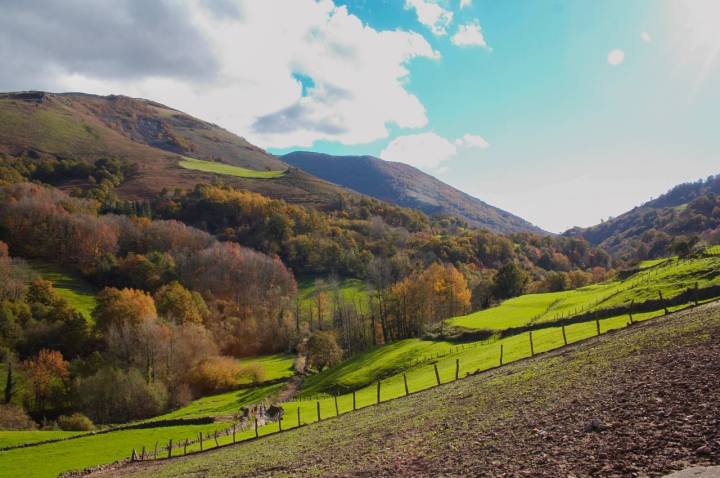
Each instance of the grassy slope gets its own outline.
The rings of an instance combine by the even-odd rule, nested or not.
[[[697,352],[700,357],[717,350],[720,333],[720,309],[715,305],[674,315],[579,345],[562,353],[549,354],[451,384],[312,426],[189,458],[133,467],[99,475],[164,478],[182,476],[297,476],[356,475],[371,476],[424,475],[482,476],[489,475],[518,476],[543,472],[543,476],[608,476],[612,467],[620,465],[652,472],[652,476],[693,463],[706,463],[713,458],[703,458],[693,453],[712,419],[704,414],[682,415],[682,404],[668,401],[688,396],[683,390],[686,364],[673,368],[675,382],[659,371],[668,370],[684,354]],[[645,416],[645,409],[655,407],[663,417],[671,412],[704,426],[689,426],[689,442],[673,443],[684,438],[657,439],[670,431],[664,428],[664,420]],[[606,434],[585,434],[581,428],[595,415],[615,424]],[[666,392],[670,384],[681,392],[661,400],[651,398]],[[641,383],[646,389],[637,393],[628,409],[627,396]],[[616,454],[607,452],[612,443],[624,440],[615,450],[626,460],[622,464]],[[619,418],[628,413],[636,412],[633,421]],[[638,380],[637,373],[647,367],[651,371]],[[625,387],[622,392],[616,391],[620,383]],[[631,446],[636,439],[644,445]],[[616,476],[630,476],[622,471]]]
[[[96,305],[96,300],[95,298],[97,291],[93,286],[78,275],[51,264],[39,261],[33,261],[29,263],[31,268],[43,278],[53,283],[53,286],[61,296],[67,300],[77,311],[82,313],[90,321],[92,311]]]
[[[80,432],[71,431],[49,430],[51,431],[37,430],[33,430],[31,431],[0,431],[0,448],[25,444],[33,443],[78,435]]]
[[[93,435],[71,440],[0,452],[0,477],[7,478],[24,477],[28,478],[53,477],[64,471],[83,468],[113,461],[129,456],[132,448],[145,446],[151,450],[159,440],[161,446],[171,438],[175,441],[195,436],[200,432],[204,433],[226,428],[227,424],[215,423],[214,424],[166,427],[120,431],[99,435]]]
[[[464,371],[490,367],[498,362],[500,343],[504,346],[505,362],[529,354],[529,342],[527,334],[500,339],[496,337],[483,341],[465,344],[461,348],[447,342],[416,339],[409,339],[382,346],[354,357],[338,366],[305,379],[301,396],[308,397],[327,391],[359,389],[371,385],[362,394],[372,398],[372,384],[379,379],[389,378],[387,387],[394,387],[394,394],[402,391],[401,375],[393,375],[408,369],[410,380],[417,374],[418,386],[434,382],[434,370],[429,366],[412,368],[416,362],[426,362],[438,354],[442,357],[439,363],[440,371],[454,375],[455,359],[459,358]],[[622,303],[636,297],[640,300],[655,298],[660,289],[667,298],[699,282],[701,287],[713,283],[719,283],[720,258],[714,257],[679,262],[668,262],[661,266],[643,271],[623,281],[615,281],[566,292],[527,295],[509,300],[496,307],[451,320],[452,324],[470,328],[500,330],[553,319],[558,315],[589,307],[601,300],[599,307]],[[563,345],[562,329],[555,327],[541,330],[533,333],[535,350],[544,350]],[[567,339],[571,342],[591,336],[597,332],[595,322],[571,325],[566,328]],[[628,316],[622,316],[601,320],[601,331],[627,326]],[[661,311],[635,315],[635,321],[659,315]]]
[[[185,158],[177,164],[186,169],[207,172],[224,175],[248,178],[265,179],[277,178],[285,175],[287,171],[266,171],[254,170],[237,166],[214,162],[190,158]]]
[[[666,299],[676,295],[697,283],[701,287],[720,283],[720,257],[715,256],[682,261],[664,260],[651,267],[647,267],[623,281],[616,280],[563,292],[525,295],[505,301],[500,306],[480,311],[447,321],[452,325],[473,329],[483,329],[498,330],[535,323],[549,321],[584,310],[595,310],[628,303],[632,300],[639,302],[657,298],[660,291]]]

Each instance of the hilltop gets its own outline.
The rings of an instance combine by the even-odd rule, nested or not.
[[[282,160],[311,174],[366,195],[401,206],[418,209],[430,215],[449,215],[461,217],[472,226],[486,228],[492,231],[501,233],[528,232],[548,234],[538,227],[519,217],[488,204],[459,190],[412,166],[402,163],[386,161],[372,156],[339,156],[303,151],[298,151],[282,156]]]
[[[641,205],[619,216],[588,228],[575,228],[565,232],[566,236],[585,238],[590,244],[601,247],[616,257],[620,257],[632,261],[661,257],[691,249],[698,239],[703,239],[712,244],[720,243],[720,174],[692,183],[684,183],[676,186],[666,193]]]
[[[200,183],[209,183],[221,177],[226,184],[292,202],[311,205],[324,204],[336,199],[342,189],[289,166],[278,158],[251,144],[244,139],[219,127],[153,101],[122,96],[100,96],[78,93],[21,92],[0,94],[0,158],[23,158],[30,161],[53,160],[80,160],[91,164],[102,158],[120,159],[129,162],[134,171],[115,191],[124,199],[150,199],[164,188],[189,189]],[[58,186],[64,188],[89,187],[84,178],[60,178]],[[235,167],[236,174],[228,174],[222,167]]]

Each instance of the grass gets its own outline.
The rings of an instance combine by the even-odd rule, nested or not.
[[[671,259],[658,262],[655,267],[643,269],[624,280],[614,280],[569,291],[526,295],[507,300],[498,306],[448,320],[450,325],[471,329],[485,329],[498,331],[513,327],[519,327],[534,323],[551,322],[560,318],[587,311],[597,310],[629,303],[633,300],[640,302],[658,298],[661,292],[664,298],[670,298],[696,285],[700,287],[720,284],[720,257],[713,256],[696,259],[683,260]]]
[[[41,442],[42,441],[64,438],[80,434],[82,432],[72,431],[50,430],[49,431],[41,430],[32,430],[28,431],[24,430],[18,431],[0,431],[0,448],[3,448],[25,444]]]
[[[60,296],[64,298],[69,302],[71,306],[84,315],[89,322],[92,317],[92,311],[96,305],[96,295],[97,291],[93,286],[78,275],[55,265],[40,261],[32,261],[28,263],[32,269],[44,279],[52,282],[54,287]]]
[[[240,359],[239,361],[241,365],[247,365],[254,364],[262,366],[265,371],[264,381],[275,380],[292,377],[295,373],[293,366],[295,356],[288,354],[276,354],[274,355],[264,356]]]
[[[356,304],[361,310],[366,311],[368,305],[369,293],[367,284],[363,281],[359,279],[349,278],[342,278],[339,283],[339,289],[344,301]],[[310,277],[298,278],[298,295],[302,307],[314,307],[314,296],[316,289],[315,278]],[[330,290],[328,294],[333,293]]]
[[[426,460],[454,466],[459,453],[465,454],[469,447],[491,447],[491,455],[505,462],[509,442],[536,434],[526,423],[537,416],[540,428],[556,410],[576,410],[584,416],[605,412],[612,414],[604,402],[576,403],[612,389],[616,369],[621,377],[646,363],[658,364],[660,353],[698,346],[705,346],[717,332],[720,317],[716,308],[712,311],[692,312],[629,330],[568,351],[512,365],[503,370],[477,376],[420,394],[324,422],[318,425],[271,436],[264,439],[180,460],[167,461],[154,466],[117,470],[116,475],[159,478],[182,476],[202,476],[207,478],[229,476],[278,476],[371,475],[379,471],[422,470],[420,456],[426,454]],[[483,468],[465,468],[466,474],[492,474],[494,463],[486,462]],[[401,460],[397,468],[385,468],[394,464],[393,460]],[[556,426],[552,430],[572,429],[573,423],[563,429]],[[572,435],[562,437],[571,441],[577,438]],[[294,424],[292,417],[288,417],[288,427]],[[589,440],[584,434],[576,440]]]
[[[246,168],[221,163],[190,158],[186,157],[177,163],[182,167],[186,169],[212,173],[231,176],[259,179],[269,179],[281,177],[285,175],[287,171],[267,171],[253,170]]]
[[[706,251],[706,253],[712,255],[720,255],[720,245],[710,246]]]
[[[162,448],[172,438],[174,442],[197,436],[199,432],[206,433],[226,428],[228,424],[215,423],[203,425],[189,425],[118,431],[97,435],[92,434],[75,439],[0,452],[0,478],[14,478],[18,477],[35,478],[56,477],[60,472],[76,469],[81,469],[100,464],[112,462],[129,456],[133,447],[139,451],[144,446],[148,449],[153,449],[157,441]],[[34,433],[32,432],[6,432],[5,440],[16,440],[15,434]],[[54,432],[33,432],[36,433],[52,433]]]
[[[179,409],[159,417],[153,418],[153,420],[179,418],[190,418],[210,416],[230,416],[239,411],[241,407],[260,401],[276,393],[285,385],[281,383],[227,392],[202,397]]]

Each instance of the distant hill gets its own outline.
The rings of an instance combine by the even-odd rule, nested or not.
[[[336,156],[311,152],[297,151],[280,157],[283,161],[316,176],[366,195],[405,207],[415,208],[432,215],[448,215],[459,216],[473,226],[486,228],[498,233],[526,232],[547,233],[523,219],[486,203],[446,184],[439,180],[407,164],[386,161],[372,156]]]
[[[273,179],[224,175],[220,177],[226,183],[273,197],[307,205],[324,204],[336,199],[342,189],[289,166],[276,157],[251,144],[244,139],[217,126],[155,102],[121,96],[100,96],[77,93],[20,92],[16,93],[0,93],[0,163],[3,157],[66,159],[78,159],[91,163],[100,158],[124,159],[132,163],[136,172],[115,191],[126,199],[142,199],[151,197],[164,188],[189,188],[199,183],[209,183],[219,178],[213,168],[185,169],[179,163],[187,158],[208,161],[263,172],[279,171]],[[83,187],[82,181],[73,180],[59,187]]]
[[[584,238],[593,245],[600,246],[616,257],[631,259],[643,259],[657,257],[672,253],[673,245],[681,241],[694,241],[695,236],[712,244],[720,241],[720,174],[692,183],[680,184],[658,198],[649,201],[617,217],[588,228],[575,228],[566,232],[565,236],[575,236]]]

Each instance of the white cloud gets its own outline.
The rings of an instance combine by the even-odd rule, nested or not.
[[[406,163],[421,169],[430,170],[437,173],[447,171],[447,166],[443,164],[457,156],[459,149],[484,149],[490,146],[481,136],[466,134],[453,142],[433,132],[416,134],[399,136],[392,140],[384,150],[380,153],[380,157],[385,160]]]
[[[479,23],[476,21],[471,23],[462,25],[459,27],[457,32],[451,38],[452,43],[458,46],[477,46],[490,49],[486,42]]]
[[[652,38],[650,34],[648,32],[644,31],[642,31],[640,36],[643,42],[647,43],[651,43],[652,42]]]
[[[464,136],[455,140],[455,144],[460,147],[471,148],[485,149],[489,147],[489,143],[482,137],[478,135],[465,134]]]
[[[472,0],[460,0],[460,9],[471,6],[472,2]]]
[[[389,123],[404,128],[420,128],[427,124],[426,111],[420,100],[406,89],[409,61],[421,57],[435,59],[440,56],[419,33],[404,31],[378,31],[364,24],[344,7],[336,7],[332,0],[237,0],[229,16],[212,1],[173,3],[177,19],[191,25],[194,34],[202,39],[208,54],[206,75],[189,75],[170,62],[165,69],[138,67],[129,75],[135,54],[123,54],[122,76],[104,68],[101,75],[94,66],[109,63],[96,54],[92,41],[74,52],[72,64],[52,52],[50,35],[45,49],[40,43],[32,55],[26,55],[40,71],[20,62],[12,45],[28,45],[23,36],[0,31],[0,64],[7,65],[0,77],[0,92],[21,83],[24,89],[42,89],[54,91],[83,91],[100,94],[121,94],[152,99],[221,125],[263,147],[306,147],[318,140],[338,141],[347,144],[360,144],[387,137]],[[8,22],[23,20],[27,22],[26,36],[38,36],[47,19],[32,20],[44,10],[41,5],[26,8],[17,0],[16,17],[1,16]],[[83,33],[94,20],[84,14],[94,9],[75,8],[69,20],[64,19],[55,27]],[[134,11],[142,12],[146,4],[140,1],[125,0],[112,5],[133,5]],[[133,34],[132,25],[118,21],[114,25],[126,25],[117,37]],[[92,0],[74,0],[72,6],[93,5]],[[153,41],[152,35],[140,35],[137,41]],[[309,79],[304,89],[297,76]],[[133,51],[143,51],[142,45],[132,44]],[[108,15],[113,15],[116,9],[107,8]],[[179,52],[170,52],[175,59]]]
[[[435,0],[405,0],[405,9],[414,9],[416,13],[418,21],[429,28],[433,34],[441,36],[447,34],[447,29],[452,22],[453,17],[453,13],[439,5]]]
[[[624,51],[620,49],[612,49],[608,54],[607,60],[610,65],[615,66],[619,65],[619,64],[623,63],[625,55]]]

